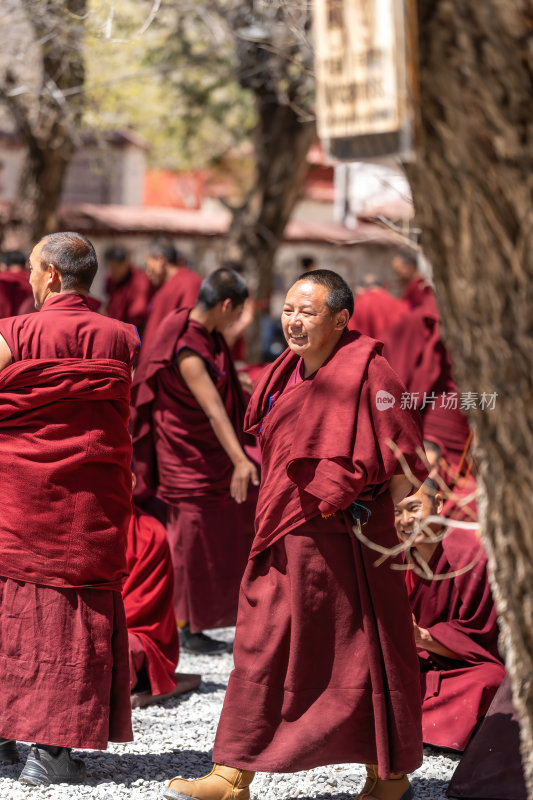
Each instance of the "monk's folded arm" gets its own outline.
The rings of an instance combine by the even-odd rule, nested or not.
[[[245,499],[249,480],[257,484],[257,475],[255,467],[247,457],[241,446],[218,391],[210,376],[202,359],[191,351],[183,350],[178,357],[178,368],[187,386],[206,415],[218,440],[232,462],[235,469],[234,477],[230,489],[232,497],[241,502]]]
[[[11,351],[7,343],[4,338],[0,334],[0,372],[12,363],[12,358]]]
[[[434,638],[429,630],[415,625],[415,638],[417,646],[426,650],[453,660],[462,660],[462,657],[442,644],[436,639]]]

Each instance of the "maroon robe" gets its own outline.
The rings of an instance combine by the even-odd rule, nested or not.
[[[394,441],[416,475],[423,479],[426,471],[414,451],[422,442],[418,416],[400,409],[402,385],[379,352],[380,343],[348,331],[326,363],[306,380],[293,380],[299,359],[288,350],[266,369],[251,399],[245,423],[249,431],[259,436],[262,454],[262,478],[256,518],[256,535],[241,589],[234,652],[235,668],[231,674],[212,755],[215,762],[250,770],[291,772],[332,763],[351,762],[378,763],[380,776],[415,770],[422,760],[419,679],[410,610],[402,574],[391,569],[389,561],[375,568],[377,554],[353,535],[349,506],[357,499],[370,513],[363,535],[387,548],[396,545],[393,502],[387,490],[391,477],[403,471],[387,440]]]
[[[425,743],[463,751],[479,720],[486,712],[504,676],[505,672],[497,647],[498,631],[497,619],[486,570],[486,557],[479,537],[472,531],[449,529],[445,539],[438,545],[428,565],[435,575],[443,576],[474,564],[471,569],[456,577],[437,580],[422,579],[411,571],[406,574],[411,607],[418,626],[428,630],[435,639],[459,657],[454,659],[419,650],[423,707],[423,739]]]
[[[129,465],[131,449],[127,439],[129,368],[140,350],[135,329],[93,313],[81,295],[65,294],[48,299],[40,313],[0,321],[0,333],[10,347],[15,363],[0,374],[2,407],[0,459],[4,468],[1,500],[5,511],[0,529],[0,549],[11,554],[1,558],[0,651],[4,665],[0,698],[0,737],[71,747],[106,748],[108,740],[127,741],[132,739],[127,633],[124,609],[119,589],[125,574],[125,527],[131,515]],[[10,445],[12,428],[17,446]],[[24,557],[24,536],[28,546]]]
[[[526,788],[520,753],[520,719],[513,704],[510,677],[506,675],[493,700],[485,718],[471,740],[462,758],[453,775],[446,792],[448,797],[469,800],[527,800],[528,796]]]
[[[135,377],[132,398],[135,410],[133,429],[135,465],[141,496],[151,490],[168,505],[166,526],[171,548],[175,582],[174,608],[177,619],[189,622],[192,631],[234,624],[236,617],[239,585],[247,560],[250,538],[243,526],[243,513],[229,494],[233,465],[218,440],[205,413],[189,390],[176,365],[176,358],[182,349],[192,350],[202,358],[218,391],[239,438],[243,440],[242,426],[244,411],[242,392],[224,338],[215,332],[211,334],[203,326],[189,318],[189,310],[183,309],[167,316],[154,338],[149,341]]]
[[[411,310],[418,308],[424,308],[432,313],[438,313],[438,309],[434,289],[427,279],[424,276],[416,274],[408,283],[404,291],[403,300]]]
[[[459,463],[468,440],[470,431],[466,417],[459,407],[458,389],[452,378],[450,358],[446,347],[440,337],[439,314],[421,308],[412,312],[391,328],[383,335],[384,355],[405,384],[408,392],[417,396],[417,407],[421,410],[424,428],[424,437],[438,443],[444,457],[452,467]],[[442,397],[449,398],[455,393],[457,397],[457,408],[446,408],[447,400]],[[431,400],[430,395],[435,395],[435,400]],[[422,409],[425,394],[426,402]]]
[[[365,291],[354,298],[354,312],[348,324],[349,330],[356,330],[372,338],[380,339],[383,333],[403,318],[408,312],[408,305],[403,301],[398,299],[383,288],[376,288]]]
[[[20,309],[24,302],[32,297],[32,291],[29,282],[29,277],[30,273],[27,271],[9,271],[0,274],[0,318],[10,317],[21,313]]]
[[[121,281],[117,282],[109,275],[106,282],[106,290],[109,298],[107,305],[107,315],[123,322],[135,325],[141,333],[144,328],[148,315],[148,308],[153,292],[153,286],[145,271],[130,266],[127,274]]]
[[[199,289],[202,281],[198,275],[187,267],[181,266],[178,271],[161,286],[155,293],[149,307],[149,315],[144,334],[143,341],[148,342],[153,337],[165,317],[171,312],[183,308],[192,308],[196,303]]]
[[[126,558],[129,575],[122,590],[130,645],[130,672],[131,690],[135,688],[144,675],[148,678],[150,694],[157,695],[169,693],[176,688],[175,671],[179,656],[179,640],[172,606],[173,592],[173,572],[166,530],[155,518],[134,507],[128,530]]]

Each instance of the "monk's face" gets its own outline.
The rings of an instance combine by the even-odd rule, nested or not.
[[[228,299],[219,304],[215,326],[216,330],[222,333],[228,330],[238,321],[242,314],[244,307],[244,303],[233,307],[231,300]]]
[[[40,310],[45,300],[49,294],[50,274],[47,264],[43,262],[40,255],[44,242],[39,242],[33,249],[29,257],[30,273],[29,281],[33,294],[36,309]]]
[[[155,287],[160,287],[165,282],[166,274],[166,262],[162,255],[154,256],[148,255],[146,258],[146,271],[149,278]]]
[[[405,261],[401,256],[396,256],[391,263],[393,270],[401,281],[407,282],[412,279],[416,272],[416,266],[410,262]]]
[[[422,529],[422,525],[429,516],[439,514],[442,509],[442,497],[438,492],[433,496],[430,489],[422,485],[416,494],[406,498],[395,506],[395,522],[397,533],[401,541],[411,540],[412,546],[428,540],[428,534]],[[431,523],[428,527],[436,532],[442,526],[437,523]]]
[[[289,290],[286,297],[281,318],[283,332],[289,347],[292,351],[303,358],[305,362],[309,361],[318,366],[328,357],[347,323],[347,311],[333,314],[326,303],[327,295],[327,287],[310,281],[302,280],[294,284]]]

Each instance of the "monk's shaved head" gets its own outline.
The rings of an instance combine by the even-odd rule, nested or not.
[[[422,485],[422,489],[428,496],[433,497],[439,492],[439,488],[432,478],[427,477]]]
[[[61,276],[63,290],[80,288],[86,290],[90,289],[98,268],[97,257],[92,243],[84,236],[75,232],[60,232],[47,235],[41,239],[39,243],[40,247],[38,253],[42,269],[46,269],[48,264],[52,264]]]
[[[333,315],[345,309],[347,309],[351,318],[354,308],[354,302],[352,290],[345,280],[337,273],[331,270],[323,269],[318,269],[301,274],[296,282],[304,281],[318,284],[323,286],[327,289],[326,304]]]
[[[240,274],[233,269],[225,267],[222,267],[211,273],[203,281],[199,291],[197,303],[205,309],[208,310],[229,299],[233,308],[240,306],[245,302],[249,295],[248,289],[246,283]]]

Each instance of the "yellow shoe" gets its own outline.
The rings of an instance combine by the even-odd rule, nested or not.
[[[378,778],[378,768],[374,765],[366,765],[367,777],[366,782],[361,793],[357,796],[356,800],[412,800],[414,796],[413,790],[406,775],[392,775],[386,780]]]
[[[168,800],[188,800],[193,797],[197,800],[250,800],[249,786],[253,779],[255,773],[215,764],[212,770],[208,775],[198,779],[188,780],[180,778],[173,778],[168,784],[162,796]]]

